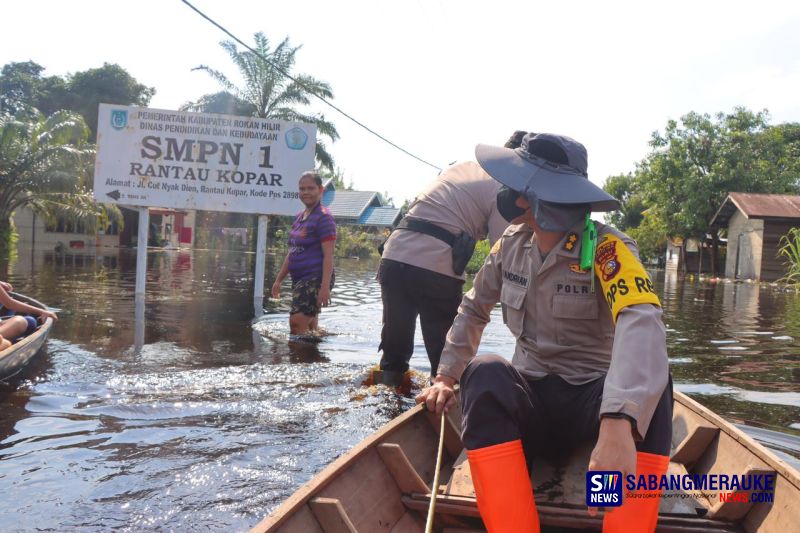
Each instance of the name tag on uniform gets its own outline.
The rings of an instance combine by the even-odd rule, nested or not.
[[[503,278],[508,281],[514,284],[519,285],[523,287],[527,287],[528,283],[528,278],[518,274],[505,270],[503,270]]]

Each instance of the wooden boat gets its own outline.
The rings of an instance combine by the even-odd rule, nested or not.
[[[38,329],[28,336],[14,344],[5,350],[0,351],[0,382],[9,380],[23,370],[28,363],[41,349],[45,343],[53,322],[52,318],[48,318]],[[46,309],[46,306],[34,299],[20,294],[12,294],[13,298],[38,308]]]
[[[253,528],[254,532],[308,533],[335,532],[377,532],[400,533],[423,531],[431,494],[430,484],[433,480],[440,422],[419,405],[384,426],[337,460],[299,489],[269,516]],[[708,490],[695,492],[667,492],[662,500],[657,531],[664,533],[721,532],[765,532],[786,533],[800,529],[800,476],[798,472],[738,429],[685,395],[675,391],[674,398],[672,450],[669,474],[739,474],[774,473],[777,479],[771,502],[761,503],[722,502]],[[532,480],[543,531],[600,531],[602,526],[602,512],[596,517],[588,516],[585,504],[585,473],[591,446],[577,452],[564,466],[534,463]],[[434,531],[446,533],[463,533],[485,531],[478,512],[466,457],[459,435],[460,420],[457,408],[449,413],[445,424],[444,455],[435,508]]]

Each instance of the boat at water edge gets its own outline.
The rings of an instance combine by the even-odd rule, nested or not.
[[[18,375],[43,348],[53,324],[53,319],[48,317],[33,333],[13,344],[8,348],[0,352],[0,382],[6,382]],[[12,297],[29,305],[43,309],[47,309],[44,304],[28,296],[12,293]]]
[[[418,405],[388,423],[342,456],[301,487],[273,512],[253,528],[253,532],[284,533],[365,532],[410,533],[423,532],[432,489],[440,427],[439,419]],[[715,494],[708,490],[667,491],[662,498],[657,533],[678,533],[734,532],[743,533],[786,533],[797,530],[800,520],[800,473],[740,430],[684,394],[674,391],[672,444],[668,474],[698,476],[773,476],[775,489],[745,502],[722,492]],[[559,466],[538,461],[532,465],[532,483],[543,531],[601,531],[603,512],[592,518],[586,511],[585,475],[592,446],[586,446]],[[478,511],[468,463],[460,436],[460,411],[454,408],[446,417],[444,435],[444,454],[436,500],[434,531],[442,533],[477,533],[485,530]]]

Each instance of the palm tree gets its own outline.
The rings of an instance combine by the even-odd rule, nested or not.
[[[206,72],[221,85],[225,91],[202,96],[197,101],[187,103],[181,109],[205,112],[219,112],[233,114],[245,114],[256,117],[310,123],[316,125],[319,134],[335,141],[339,135],[333,123],[327,120],[323,114],[305,113],[296,107],[309,105],[311,96],[316,95],[327,99],[334,97],[329,84],[307,75],[291,73],[299,47],[291,47],[287,36],[274,50],[270,49],[269,40],[262,32],[254,34],[256,54],[248,50],[239,50],[234,42],[226,40],[220,43],[239,70],[244,81],[244,87],[238,87],[223,73],[204,65],[194,68]],[[316,157],[321,166],[334,171],[334,162],[324,143],[317,138]]]
[[[105,208],[94,201],[91,190],[92,165],[95,152],[94,146],[88,143],[89,129],[80,115],[66,111],[58,111],[46,117],[34,109],[29,117],[0,115],[0,257],[7,255],[12,227],[11,217],[15,209],[28,206],[48,222],[53,222],[60,216],[96,223],[107,223],[109,218],[122,219],[117,208]]]

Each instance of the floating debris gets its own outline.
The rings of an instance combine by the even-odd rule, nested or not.
[[[726,340],[711,340],[709,341],[713,344],[734,344],[739,342],[737,340],[729,339]]]

